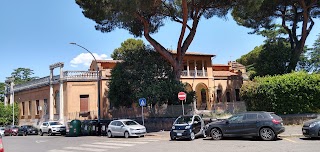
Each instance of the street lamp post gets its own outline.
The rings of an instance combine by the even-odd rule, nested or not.
[[[84,47],[76,43],[71,43],[69,44],[75,45],[79,47],[80,47],[85,50],[89,53],[91,54],[94,59],[96,63],[96,70],[97,76],[98,96],[98,102],[97,100],[98,104],[97,102],[98,106],[98,119],[97,117],[98,121],[98,134],[99,136],[101,132],[100,123],[100,78],[101,80],[100,75],[98,64],[97,61],[95,57],[92,53],[92,52],[87,49]]]

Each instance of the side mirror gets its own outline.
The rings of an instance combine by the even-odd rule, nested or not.
[[[121,127],[124,127],[124,125],[121,125]]]

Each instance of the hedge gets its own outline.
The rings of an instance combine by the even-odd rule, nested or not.
[[[279,114],[290,114],[313,113],[320,113],[320,74],[309,74],[305,72],[297,72],[288,74],[275,76],[256,77],[254,80],[244,84],[241,89],[240,93],[242,98],[246,102],[247,110],[252,111],[258,111],[262,110],[275,112]]]

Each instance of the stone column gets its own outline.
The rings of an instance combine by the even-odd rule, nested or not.
[[[205,71],[204,60],[202,60],[202,67],[203,77],[205,77]]]
[[[14,82],[11,78],[10,83],[10,104],[11,106],[14,102],[14,92],[13,88],[14,84]]]
[[[60,121],[60,122],[64,123],[64,100],[63,96],[64,98],[63,81],[63,77],[64,79],[63,72],[63,68],[64,64],[61,64],[60,67],[60,88],[59,86],[60,92],[60,115],[59,113],[60,119],[59,117]]]
[[[7,92],[7,86],[5,86],[5,93],[4,100],[4,104],[6,107],[8,103]]]
[[[197,65],[196,60],[194,60],[194,64],[195,68],[194,67],[195,72],[194,73],[194,77],[197,77]]]
[[[49,108],[50,106],[49,113],[49,120],[51,120],[51,122],[54,118],[54,114],[53,112],[54,108],[53,101],[54,97],[53,90],[53,68],[50,68],[50,80],[49,78],[50,86],[50,92],[49,99],[50,97],[49,104]]]
[[[188,78],[190,75],[189,64],[189,60],[187,60],[187,74]]]

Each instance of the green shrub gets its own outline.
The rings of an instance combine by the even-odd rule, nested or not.
[[[256,110],[271,111],[275,112],[279,114],[287,114],[310,113],[320,113],[320,74],[309,74],[305,72],[296,72],[294,73],[276,76],[257,77],[251,82],[245,83],[241,89],[241,93],[242,99],[246,102],[247,110],[251,111]]]

